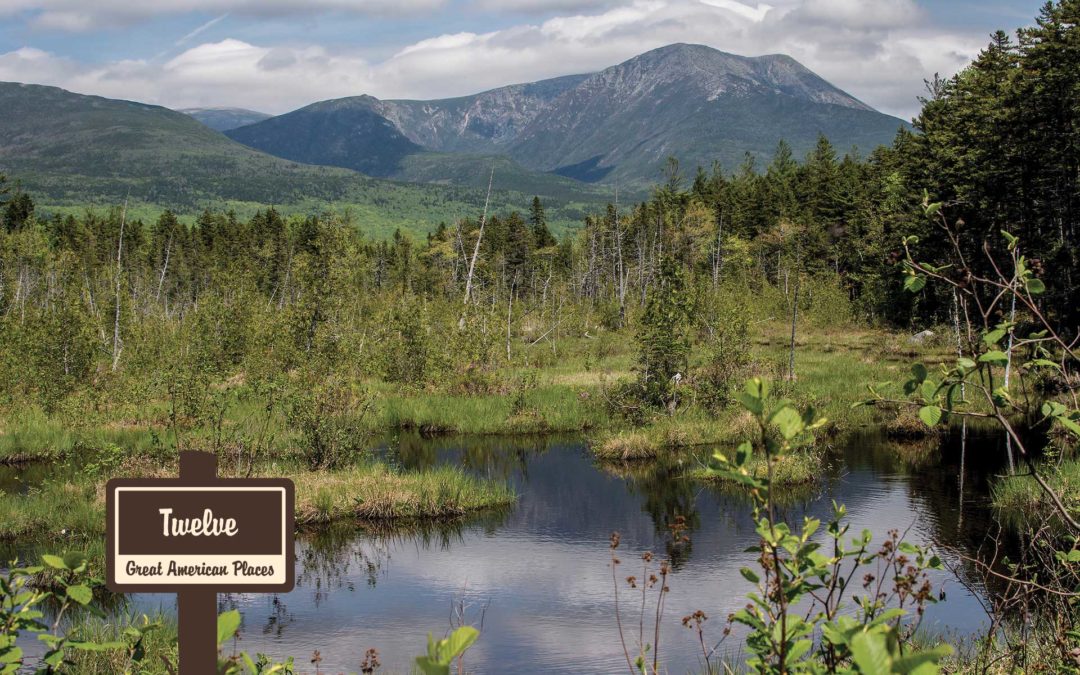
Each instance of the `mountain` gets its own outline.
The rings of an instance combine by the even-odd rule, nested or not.
[[[229,108],[193,108],[181,109],[177,111],[189,115],[210,128],[221,132],[258,122],[273,117],[266,113],[240,108]]]
[[[742,57],[699,45],[677,44],[656,49],[594,74],[575,75],[504,87],[470,96],[430,101],[382,100],[365,95],[321,102],[279,117],[227,132],[231,137],[267,152],[316,164],[354,168],[371,174],[410,180],[418,178],[415,166],[424,165],[427,180],[450,180],[463,173],[453,155],[504,154],[524,168],[548,172],[587,182],[605,181],[643,188],[655,182],[669,155],[678,157],[685,166],[711,166],[716,160],[732,171],[747,153],[767,162],[780,139],[786,140],[797,154],[808,152],[823,133],[842,151],[854,146],[867,150],[891,142],[904,121],[878,112],[834,86],[786,55]]]
[[[425,151],[422,147],[405,137],[389,120],[372,110],[367,101],[345,98],[316,103],[286,114],[225,132],[227,136],[250,147],[294,161],[350,168],[373,176],[389,176],[398,171],[403,157]]]
[[[508,153],[526,166],[588,180],[604,179],[625,182],[655,182],[668,156],[677,156],[684,166],[709,166],[716,160],[731,171],[749,153],[767,161],[781,139],[788,141],[798,156],[810,150],[821,133],[842,151],[856,145],[866,150],[891,142],[904,122],[875,110],[833,86],[788,56],[740,57],[703,46],[679,44],[654,50],[592,75],[554,101],[545,113],[531,121],[514,140]]]
[[[388,236],[397,226],[418,234],[432,230],[440,221],[451,222],[463,216],[477,216],[484,202],[485,190],[451,185],[418,185],[375,179],[348,169],[305,164],[265,154],[234,141],[182,113],[153,105],[78,94],[52,87],[0,81],[0,170],[28,190],[39,204],[57,210],[116,205],[129,198],[135,206],[172,209],[182,214],[196,213],[205,207],[234,208],[241,215],[272,204],[285,213],[311,213],[330,208],[351,213],[363,229]],[[506,160],[499,160],[499,172],[517,178],[516,186],[528,192],[508,190],[505,181],[492,196],[492,208],[499,211],[527,209],[535,193],[544,199],[555,229],[564,229],[579,221],[585,213],[602,207],[603,197],[569,180],[542,174],[534,189],[527,177],[531,173]],[[457,160],[485,181],[493,159],[462,158]],[[431,171],[421,165],[416,171]]]
[[[421,146],[434,151],[477,154],[503,152],[532,121],[547,111],[551,104],[563,94],[580,84],[589,75],[571,75],[531,83],[511,85],[468,96],[433,101],[403,100],[380,101],[371,97],[364,97],[364,104],[390,121],[411,140]]]
[[[0,166],[32,188],[49,193],[65,190],[61,186],[77,182],[74,190],[99,191],[116,201],[130,191],[149,200],[181,205],[204,198],[227,195],[230,199],[276,203],[288,200],[298,191],[329,199],[340,196],[356,184],[372,180],[341,169],[306,166],[261,153],[230,140],[187,115],[158,106],[77,94],[53,87],[0,82],[0,150]]]

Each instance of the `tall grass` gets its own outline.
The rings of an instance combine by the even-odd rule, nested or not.
[[[1010,476],[1000,476],[992,486],[992,501],[994,506],[1007,512],[1019,515],[1028,512],[1051,510],[1053,506],[1037,482],[1028,474]],[[1052,470],[1042,472],[1049,484],[1060,497],[1066,506],[1073,510],[1080,506],[1080,459],[1066,459]]]
[[[332,472],[306,472],[293,476],[296,487],[296,514],[298,524],[324,523],[344,519],[369,520],[423,519],[459,517],[473,511],[508,506],[516,500],[513,491],[504,483],[480,479],[454,467],[440,467],[420,472],[396,472],[383,464],[372,463]]]

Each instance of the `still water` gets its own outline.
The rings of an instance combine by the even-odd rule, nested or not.
[[[630,467],[597,465],[582,442],[574,439],[423,439],[405,436],[390,440],[379,452],[407,469],[449,463],[514,484],[520,499],[514,508],[447,526],[388,532],[350,524],[300,536],[297,545],[297,586],[291,594],[219,596],[222,609],[238,607],[245,617],[238,649],[277,656],[294,655],[300,672],[315,672],[309,661],[314,649],[322,653],[321,673],[356,672],[367,647],[378,648],[385,672],[408,672],[413,657],[423,652],[429,630],[441,637],[463,614],[466,622],[482,626],[482,637],[466,656],[467,670],[478,673],[626,673],[616,622],[609,539],[616,530],[621,536],[619,576],[624,625],[631,650],[636,648],[639,596],[631,595],[622,579],[640,571],[640,553],[649,549],[664,555],[668,525],[678,514],[689,520],[691,543],[676,559],[661,627],[661,660],[669,674],[702,672],[701,649],[694,632],[681,626],[681,618],[700,608],[707,614],[706,643],[711,650],[719,641],[727,615],[744,605],[748,584],[737,571],[753,559],[744,550],[755,543],[748,499],[737,490],[708,487],[680,477],[697,460],[692,454],[666,465]],[[986,479],[999,468],[1004,451],[988,437],[970,436],[963,452],[964,482],[961,493],[961,454],[957,438],[940,447],[906,448],[908,462],[898,459],[897,447],[875,433],[861,433],[836,441],[829,466],[818,484],[789,495],[788,519],[810,514],[827,519],[833,499],[847,505],[854,534],[866,526],[881,538],[889,528],[907,532],[910,541],[934,545],[951,570],[933,576],[947,600],[928,609],[924,628],[953,639],[982,630],[987,622],[979,599],[985,593],[961,555],[976,555],[990,523]],[[175,611],[172,596],[141,596],[134,599],[136,609]],[[717,653],[740,653],[738,630],[718,647]]]

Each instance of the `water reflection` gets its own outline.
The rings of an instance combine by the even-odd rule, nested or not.
[[[740,490],[709,488],[682,476],[699,459],[689,454],[655,466],[597,466],[582,443],[572,438],[484,439],[467,441],[401,436],[387,441],[381,450],[390,461],[411,469],[446,463],[459,464],[479,474],[511,481],[521,497],[513,510],[449,524],[390,531],[348,524],[301,535],[297,543],[297,589],[282,596],[235,595],[222,598],[222,605],[243,609],[246,622],[241,649],[296,656],[301,664],[318,648],[324,672],[355,671],[366,647],[378,647],[387,671],[408,672],[412,657],[422,651],[428,631],[442,634],[464,614],[485,624],[482,638],[469,654],[468,665],[473,672],[609,673],[625,669],[615,625],[608,539],[612,531],[620,531],[624,561],[645,550],[662,550],[668,544],[667,527],[680,515],[690,526],[691,545],[678,550],[665,614],[662,657],[672,674],[697,670],[700,658],[693,632],[680,626],[681,617],[701,608],[712,618],[705,628],[714,640],[719,639],[724,617],[744,604],[747,585],[737,571],[752,558],[743,551],[755,542],[748,498]],[[953,571],[935,574],[934,583],[945,587],[948,601],[930,608],[923,625],[934,632],[967,635],[984,627],[979,576],[960,556],[977,552],[993,522],[986,498],[988,480],[1005,456],[996,439],[970,429],[964,448],[957,434],[940,444],[898,447],[875,433],[856,434],[840,442],[820,484],[791,494],[783,509],[787,518],[828,517],[833,499],[847,504],[854,533],[866,527],[883,537],[888,529],[906,530],[911,541],[936,544]],[[139,605],[172,604],[172,598],[142,596]],[[965,463],[963,502],[959,482],[961,462]]]

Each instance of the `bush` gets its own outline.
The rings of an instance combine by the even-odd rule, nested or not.
[[[363,449],[367,435],[363,425],[364,419],[372,410],[373,402],[365,392],[354,385],[347,384],[336,378],[320,379],[315,376],[307,376],[290,396],[286,413],[288,424],[302,435],[303,440],[302,455],[312,470],[337,468],[355,459]]]
[[[711,326],[712,336],[708,344],[703,365],[695,372],[694,383],[699,401],[707,408],[714,411],[720,410],[731,403],[733,389],[746,378],[751,363],[748,313],[744,307],[733,303],[720,307]]]

